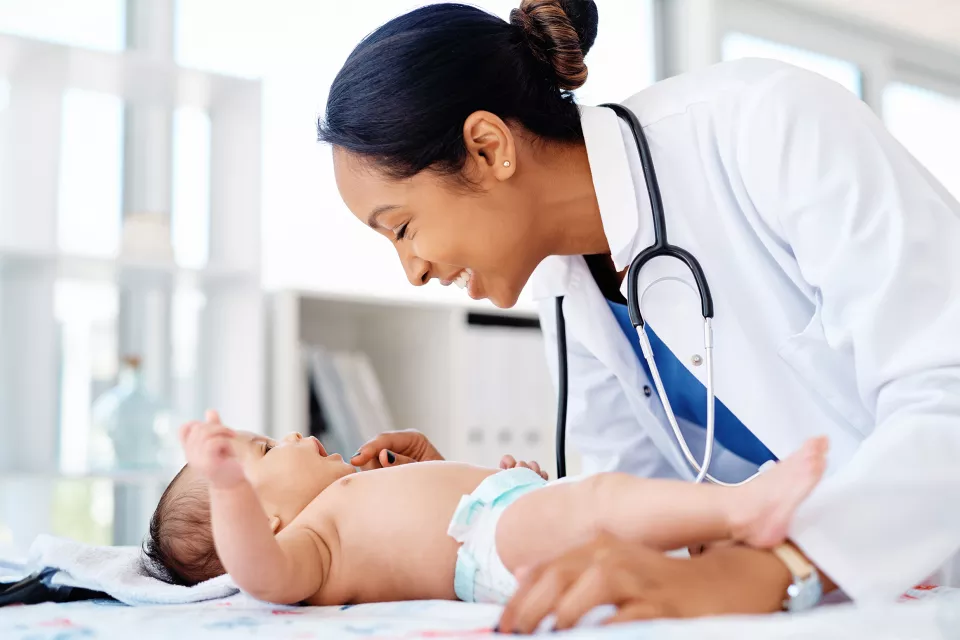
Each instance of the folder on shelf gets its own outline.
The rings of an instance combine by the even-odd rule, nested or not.
[[[322,440],[328,451],[340,453],[347,458],[365,442],[382,432],[393,429],[393,422],[386,404],[379,381],[369,359],[365,354],[357,352],[334,352],[318,347],[306,347],[307,372],[310,383],[312,400],[317,404],[311,411],[311,432]]]

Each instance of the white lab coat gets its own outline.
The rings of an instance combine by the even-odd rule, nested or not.
[[[644,125],[664,201],[669,241],[694,253],[705,270],[714,302],[716,396],[780,459],[814,435],[825,434],[831,439],[827,476],[800,509],[790,530],[791,539],[855,601],[890,600],[939,570],[944,584],[960,543],[960,205],[885,129],[873,113],[845,89],[815,74],[770,60],[743,60],[666,80],[625,101]],[[643,387],[651,385],[580,256],[553,256],[541,263],[532,280],[532,293],[539,302],[549,364],[557,372],[554,296],[565,296],[570,381],[568,445],[581,454],[586,471],[616,469],[641,475],[691,478],[654,391],[649,397]],[[583,107],[582,124],[604,229],[618,271],[653,241],[651,209],[630,130],[609,109]],[[703,383],[705,368],[692,365],[691,355],[703,353],[699,297],[681,283],[666,281],[652,287],[644,300],[643,315],[662,340]],[[721,448],[710,471],[726,480],[745,478],[754,467]],[[693,284],[681,262],[660,258],[642,270],[640,289],[662,275],[676,275]],[[695,455],[702,456],[703,430],[684,426]]]

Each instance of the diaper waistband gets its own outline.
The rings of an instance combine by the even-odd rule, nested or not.
[[[461,498],[449,525],[448,534],[461,543],[472,525],[476,516],[485,508],[505,507],[528,491],[545,485],[546,481],[538,474],[530,469],[520,467],[494,473],[482,481],[472,493]]]

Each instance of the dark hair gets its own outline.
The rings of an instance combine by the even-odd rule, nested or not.
[[[597,36],[598,14],[594,0],[523,0],[520,7],[512,11],[509,23],[479,9],[461,4],[432,4],[393,19],[363,39],[348,58],[331,86],[324,117],[318,124],[318,139],[364,157],[395,178],[408,178],[428,168],[447,174],[459,173],[465,161],[466,151],[463,139],[463,123],[476,110],[489,110],[505,121],[518,124],[541,139],[560,142],[578,142],[583,140],[578,109],[570,92],[586,82],[587,69],[583,59]]]
[[[178,486],[185,482],[186,465],[170,483],[162,495],[150,522],[148,536],[143,545],[143,568],[148,575],[168,583],[191,586],[225,573],[215,548],[212,531],[209,496],[206,484],[200,480],[186,487]]]

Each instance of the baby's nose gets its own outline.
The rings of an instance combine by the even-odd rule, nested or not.
[[[298,432],[293,432],[285,436],[284,440],[294,442],[300,441],[304,437]]]

